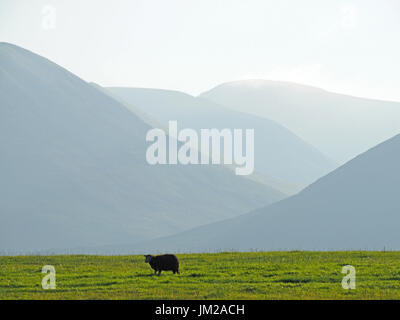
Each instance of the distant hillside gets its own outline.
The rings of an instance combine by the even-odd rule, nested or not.
[[[268,118],[281,124],[334,160],[343,163],[374,146],[400,133],[400,103],[366,99],[333,93],[313,87],[290,83],[261,80],[247,80],[224,83],[199,96],[237,110]]]
[[[296,195],[267,207],[236,218],[201,227],[170,237],[135,246],[145,251],[156,250],[172,250],[203,251],[231,249],[238,250],[292,250],[296,249],[315,250],[329,250],[358,249],[380,250],[385,249],[400,250],[400,239],[397,228],[400,224],[400,200],[399,196],[400,174],[400,135],[397,136],[375,147],[322,178]]]
[[[145,137],[150,126],[121,104],[59,66],[29,51],[7,43],[0,43],[0,194],[0,252],[24,252],[55,248],[65,248],[139,241],[173,233],[192,227],[234,216],[281,199],[285,196],[280,192],[235,175],[230,170],[214,166],[149,166],[145,160],[146,144]]]
[[[109,91],[127,104],[154,118],[158,122],[167,128],[169,120],[177,120],[180,129],[191,128],[198,130],[206,128],[254,129],[255,139],[255,171],[259,173],[258,179],[270,184],[271,187],[276,188],[286,193],[292,193],[300,190],[297,186],[304,187],[335,168],[335,164],[313,147],[274,121],[235,111],[204,99],[194,97],[181,92],[155,89],[127,88],[108,88]]]

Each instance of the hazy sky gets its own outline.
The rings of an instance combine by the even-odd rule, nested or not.
[[[273,1],[261,0],[222,1],[214,0],[115,0],[111,1],[93,0],[0,0],[0,41],[10,42],[29,49],[54,61],[86,80],[109,86],[127,86],[152,87],[181,90],[193,94],[197,94],[223,82],[242,79],[257,78],[291,81],[313,85],[334,91],[360,96],[394,100],[400,101],[400,1],[396,0],[323,0],[277,0]]]

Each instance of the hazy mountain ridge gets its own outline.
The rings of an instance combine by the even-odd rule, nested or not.
[[[0,145],[2,152],[0,163],[2,200],[0,204],[0,251],[13,250],[20,252],[52,248],[66,248],[138,241],[172,233],[194,226],[240,214],[282,198],[281,193],[233,174],[230,170],[214,166],[149,166],[144,158],[147,146],[145,136],[150,127],[124,106],[56,64],[29,51],[7,43],[0,43]]]
[[[400,134],[393,138],[365,152],[311,185],[296,195],[266,207],[236,218],[193,229],[177,235],[136,245],[134,249],[146,251],[169,250],[173,248],[180,251],[249,250],[354,250],[367,249],[372,250],[395,249],[400,247],[400,239],[397,228],[400,223],[400,205],[398,187],[400,183],[400,173],[398,169],[400,161]]]
[[[343,163],[374,146],[400,133],[400,103],[396,102],[373,100],[329,92],[318,88],[293,83],[262,80],[243,80],[224,83],[200,95],[202,97],[240,111],[264,117],[278,122],[331,158]]]
[[[275,180],[282,180],[281,184],[271,184],[272,187],[284,188],[280,190],[295,190],[295,187],[285,189],[284,184],[291,184],[304,187],[334,169],[336,165],[329,159],[312,146],[302,140],[274,121],[235,111],[202,98],[197,98],[178,91],[140,88],[124,88],[112,87],[107,89],[127,104],[131,105],[152,117],[164,127],[168,127],[168,121],[177,120],[179,129],[192,128],[198,131],[205,128],[213,128],[222,129],[227,128],[254,129],[255,139],[255,171],[272,178],[263,179],[271,183]]]
[[[400,244],[396,229],[400,222],[398,196],[400,152],[400,134],[360,155],[317,181],[298,194],[287,199],[277,190],[235,175],[228,169],[218,166],[149,166],[145,160],[146,143],[145,134],[152,126],[170,120],[171,112],[180,113],[183,126],[202,127],[219,127],[229,113],[229,125],[253,125],[264,130],[266,125],[274,124],[275,134],[261,134],[281,139],[281,132],[290,141],[301,142],[272,121],[230,110],[205,98],[197,98],[178,92],[153,89],[128,89],[136,98],[126,105],[48,60],[11,44],[0,43],[0,146],[2,150],[0,190],[3,196],[0,205],[0,251],[33,252],[56,248],[56,253],[67,252],[64,248],[76,248],[69,252],[121,253],[133,252],[243,250],[291,250],[298,249],[321,250],[398,248]],[[341,100],[337,95],[314,88],[293,87],[303,93],[321,95],[324,100],[327,94]],[[390,127],[385,134],[397,127],[397,118],[386,113],[376,120],[380,125],[389,118]],[[366,129],[352,118],[357,135],[348,137],[355,139]],[[298,149],[288,147],[288,153],[298,160]],[[377,139],[375,127],[370,136],[363,143]],[[369,106],[375,111],[377,101],[372,100]],[[397,104],[390,103],[389,110],[395,111]],[[304,152],[304,145],[300,143],[296,145]],[[282,153],[276,159],[286,159]],[[134,245],[119,245],[122,243],[137,243]],[[286,166],[286,170],[300,170]]]

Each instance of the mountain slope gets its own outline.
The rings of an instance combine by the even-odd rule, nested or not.
[[[194,226],[234,216],[283,198],[282,194],[244,178],[234,175],[230,170],[213,166],[149,166],[144,159],[148,145],[144,139],[150,127],[121,104],[59,66],[29,51],[7,43],[0,43],[0,176],[0,251],[23,251],[109,244],[144,240],[173,233]]]
[[[136,248],[147,251],[153,249],[161,250],[166,249],[196,251],[202,251],[228,249],[241,250],[292,250],[297,249],[318,250],[369,249],[380,250],[384,248],[398,250],[400,246],[398,231],[400,223],[400,204],[398,187],[400,183],[400,134],[362,154],[316,182],[298,194],[267,207],[236,218],[201,227],[167,238],[136,246]]]
[[[202,94],[201,97],[209,99],[217,103],[228,106],[236,110],[265,117],[278,122],[311,144],[332,159],[343,163],[374,146],[400,133],[400,103],[380,101],[353,97],[329,92],[316,88],[297,84],[262,80],[247,80],[224,83]]]
[[[273,121],[244,113],[234,111],[204,99],[194,97],[184,93],[166,90],[133,88],[107,88],[110,92],[128,104],[133,106],[152,117],[167,128],[169,120],[177,120],[179,129],[192,128],[198,130],[206,128],[254,129],[255,139],[255,171],[263,175],[270,176],[280,180],[304,187],[335,168],[335,164],[314,148],[294,135],[288,130]],[[273,178],[263,179],[272,182],[271,186],[290,192],[288,188],[283,187],[283,183],[273,183]]]

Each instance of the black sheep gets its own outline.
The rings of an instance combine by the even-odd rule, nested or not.
[[[161,274],[161,271],[172,271],[174,275],[176,273],[180,274],[179,273],[179,262],[176,256],[171,254],[165,254],[163,255],[154,256],[150,255],[145,255],[145,262],[150,264],[151,268],[155,270],[155,273]]]

